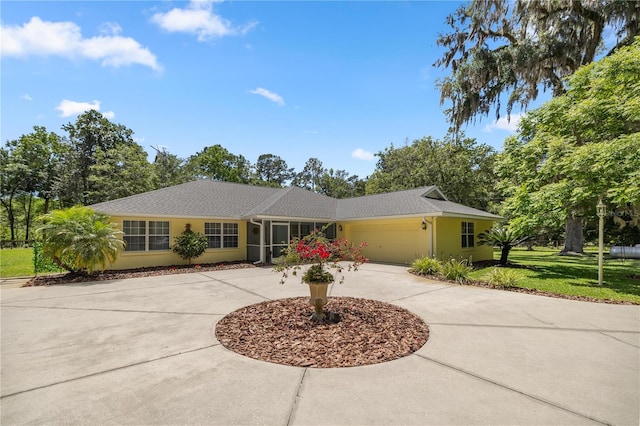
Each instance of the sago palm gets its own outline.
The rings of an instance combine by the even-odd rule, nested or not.
[[[501,250],[501,255],[499,263],[502,265],[506,265],[508,260],[508,255],[511,249],[527,240],[529,236],[523,236],[520,232],[512,230],[505,226],[500,226],[498,227],[494,227],[482,233],[478,234],[479,243],[485,245],[499,247]]]
[[[53,211],[43,217],[45,225],[38,229],[43,238],[43,252],[61,267],[73,273],[92,273],[98,265],[104,270],[107,262],[114,262],[118,254],[124,247],[124,242],[121,238],[122,231],[118,230],[115,224],[110,222],[108,216],[97,212],[87,207],[78,206],[67,209]]]

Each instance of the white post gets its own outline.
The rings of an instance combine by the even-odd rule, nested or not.
[[[601,286],[603,285],[603,263],[604,241],[604,218],[606,211],[605,205],[602,203],[602,199],[603,198],[599,197],[597,208],[597,212],[599,219],[599,242],[598,265],[598,285]]]

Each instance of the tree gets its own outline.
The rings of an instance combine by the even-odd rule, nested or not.
[[[250,163],[241,155],[235,155],[231,153],[221,145],[217,145],[206,147],[201,151],[190,157],[187,161],[187,167],[190,174],[196,178],[203,178],[221,181],[243,183],[249,183],[250,179]]]
[[[474,139],[462,137],[455,139],[448,135],[443,141],[428,137],[416,140],[411,144],[396,148],[392,145],[376,155],[379,159],[375,170],[366,183],[366,194],[382,193],[433,185],[437,185],[450,200],[484,210],[489,209],[497,197],[493,189],[496,180],[493,170],[495,154],[492,148],[484,144],[477,145]]]
[[[482,233],[478,234],[478,239],[480,244],[500,248],[501,250],[500,265],[507,265],[508,261],[508,255],[511,249],[527,240],[529,236],[523,236],[520,231],[510,229],[509,227],[503,226],[495,226],[488,230]]]
[[[44,216],[44,225],[37,230],[43,236],[43,252],[53,260],[60,267],[74,274],[92,273],[98,265],[104,270],[107,261],[114,262],[118,254],[124,247],[124,242],[121,237],[122,232],[118,230],[116,224],[110,222],[107,215],[96,212],[90,208],[81,206],[76,206],[63,210],[56,210]]]
[[[326,171],[321,161],[316,158],[309,158],[305,164],[302,172],[296,174],[292,182],[292,185],[307,189],[315,192],[319,185],[320,178]]]
[[[182,259],[187,260],[190,265],[192,260],[193,259],[199,257],[204,253],[208,245],[208,239],[204,234],[197,232],[192,232],[190,224],[187,224],[184,232],[179,236],[174,238],[175,242],[172,247],[172,251],[178,254]]]
[[[16,195],[24,185],[24,177],[27,173],[25,166],[14,161],[9,150],[2,148],[0,151],[0,170],[2,175],[0,177],[0,191],[1,195],[0,200],[7,214],[10,231],[10,238],[13,244],[15,244],[16,236],[16,216],[14,206],[14,200]]]
[[[328,169],[323,172],[318,181],[316,192],[335,198],[346,198],[364,195],[365,189],[365,185],[364,181],[360,180],[357,175],[350,175],[344,170],[338,170]]]
[[[23,201],[24,209],[24,239],[28,241],[34,213],[34,198],[39,197],[44,200],[43,209],[46,214],[53,195],[53,183],[55,179],[55,169],[60,157],[62,142],[60,136],[52,132],[47,132],[46,128],[41,126],[34,126],[32,133],[22,135],[17,140],[8,141],[0,154],[2,173],[0,186],[1,190],[1,202],[7,213],[12,241],[16,239],[16,214],[14,201],[17,197]]]
[[[111,123],[106,117],[93,109],[78,116],[75,123],[69,123],[61,127],[68,132],[69,143],[63,157],[57,184],[57,193],[65,207],[77,204],[87,205],[105,201],[104,192],[101,187],[104,183],[104,179],[98,178],[95,173],[99,170],[102,175],[107,174],[109,178],[114,178],[121,171],[120,167],[109,170],[97,164],[99,155],[101,160],[106,156],[116,158],[119,152],[141,151],[141,147],[133,141],[133,131],[123,125]],[[147,167],[148,163],[137,162],[139,167]],[[141,168],[139,174],[147,174]],[[130,192],[125,195],[132,195],[137,192]],[[112,166],[118,164],[111,162]]]
[[[609,51],[609,55],[623,46],[631,44],[635,36],[640,33],[640,3],[635,1],[565,0],[473,0],[449,16],[446,21],[452,31],[440,35],[436,44],[445,48],[445,53],[434,65],[451,70],[451,74],[438,82],[441,93],[441,103],[451,101],[451,107],[445,111],[455,132],[464,124],[475,120],[478,115],[487,115],[495,108],[496,117],[500,117],[503,95],[507,94],[506,111],[509,116],[515,104],[523,108],[538,97],[539,88],[550,89],[555,97],[565,93],[563,80],[582,66],[591,63],[600,51],[606,27],[616,31],[617,42]]]
[[[585,219],[594,216],[596,202],[600,196],[612,207],[639,204],[640,198],[640,81],[637,77],[640,73],[640,36],[631,46],[623,47],[613,54],[582,68],[567,80],[568,93],[553,99],[525,116],[521,123],[518,136],[506,139],[504,152],[499,157],[496,170],[508,197],[505,203],[505,214],[533,227],[549,222],[566,223],[564,253],[583,251],[583,226]]]
[[[288,168],[287,162],[279,156],[271,154],[263,154],[258,157],[255,167],[255,177],[258,183],[266,186],[281,187],[288,181],[292,179],[295,175],[293,168]]]
[[[95,163],[90,168],[90,174],[87,180],[88,184],[87,199],[97,202],[107,201],[145,192],[153,189],[153,170],[147,159],[147,154],[139,144],[135,143],[122,144],[115,148],[104,150],[100,148],[96,149],[94,156]]]
[[[164,147],[157,148],[153,146],[152,148],[156,149],[157,153],[152,164],[153,177],[153,181],[152,185],[154,189],[158,189],[176,185],[190,181],[192,178],[189,174],[187,169],[185,160],[178,157],[174,154],[169,153]]]

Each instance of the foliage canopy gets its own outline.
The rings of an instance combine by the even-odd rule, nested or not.
[[[611,207],[640,204],[640,71],[640,37],[631,46],[623,47],[612,55],[582,68],[567,80],[568,93],[553,99],[523,117],[518,136],[508,138],[498,160],[496,170],[501,179],[500,186],[508,195],[504,207],[505,215],[515,218],[512,224],[528,233],[545,227],[558,226],[565,220],[578,228],[581,234],[583,218],[595,217],[595,206],[600,196]],[[571,247],[565,246],[565,251],[582,251],[582,240]]]
[[[434,65],[451,70],[451,74],[438,82],[441,93],[441,104],[448,100],[452,106],[445,111],[454,130],[458,130],[463,124],[474,121],[477,116],[486,116],[494,108],[498,119],[506,93],[506,113],[510,114],[514,106],[525,107],[538,96],[539,88],[550,89],[555,97],[566,92],[562,80],[581,67],[594,61],[601,48],[606,28],[612,28],[618,40],[609,53],[633,42],[633,38],[640,33],[640,4],[636,1],[574,0],[474,0],[447,17],[446,21],[451,31],[438,37],[437,44],[445,48],[445,53]]]

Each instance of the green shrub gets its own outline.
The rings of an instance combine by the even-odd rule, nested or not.
[[[459,260],[452,258],[442,263],[442,267],[441,274],[448,279],[455,281],[461,284],[465,283],[468,279],[469,274],[471,273],[472,269],[467,259],[463,259]]]
[[[59,266],[72,273],[79,274],[92,273],[97,266],[104,270],[107,262],[113,263],[125,244],[121,237],[123,232],[117,229],[117,224],[111,223],[108,215],[97,212],[87,206],[77,206],[62,210],[55,210],[43,216],[44,225],[36,231],[42,236],[42,252],[49,257]]]
[[[411,266],[412,271],[420,275],[438,275],[442,268],[442,262],[438,259],[427,256],[420,257],[422,258],[414,260]]]
[[[44,254],[41,242],[37,241],[33,243],[33,261],[34,271],[36,274],[46,272],[63,272],[64,270],[54,263],[52,259],[48,256]]]
[[[504,287],[510,287],[515,286],[518,280],[518,275],[515,270],[504,268],[500,268],[494,267],[489,274],[488,283],[495,286]]]
[[[179,236],[174,238],[175,242],[172,247],[172,251],[178,254],[182,259],[186,260],[191,264],[192,259],[199,257],[204,253],[208,246],[208,238],[200,232],[193,232],[190,228],[190,224],[186,224],[186,230]]]

